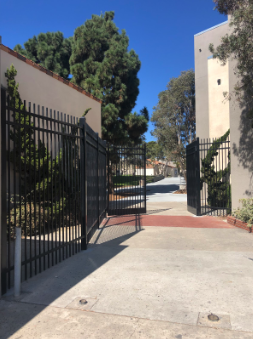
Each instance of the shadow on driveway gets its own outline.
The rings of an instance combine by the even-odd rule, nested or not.
[[[101,235],[108,226],[106,224],[95,233],[92,239],[87,251],[83,251],[63,261],[57,265],[28,280],[22,284],[22,293],[20,297],[15,298],[11,295],[11,291],[0,300],[0,339],[6,339],[13,335],[21,328],[35,317],[49,305],[59,307],[66,307],[64,306],[59,306],[59,300],[57,300],[80,282],[116,256],[126,248],[121,243],[139,233],[142,229],[140,225],[140,217],[137,215],[132,217],[136,227],[110,227],[110,232],[103,236],[103,242],[99,244]],[[21,301],[22,307],[15,308],[16,305],[7,301]]]

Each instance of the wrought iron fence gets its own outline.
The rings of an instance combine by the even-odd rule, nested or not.
[[[108,214],[113,215],[119,215],[141,213],[146,213],[146,145],[139,145],[132,147],[111,146],[107,148],[108,156],[108,210]]]
[[[197,215],[206,215],[227,216],[231,211],[231,199],[230,164],[230,146],[229,131],[224,136],[218,139],[204,139],[200,141],[198,139],[187,147],[186,151],[187,165],[187,203],[189,211]]]
[[[106,206],[106,145],[88,125],[83,118],[79,119],[35,104],[23,102],[16,103],[10,98],[6,98],[6,92],[2,89],[1,95],[2,117],[2,193],[2,265],[1,269],[2,277],[2,294],[13,284],[15,226],[22,228],[22,281],[29,278],[73,255],[86,247],[94,229],[98,227],[105,214]]]

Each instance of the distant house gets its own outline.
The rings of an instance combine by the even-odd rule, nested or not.
[[[147,159],[146,168],[146,175],[152,176],[159,175],[164,175],[165,177],[169,176],[173,177],[177,177],[178,175],[178,171],[176,166],[173,162],[163,161],[158,161],[156,160],[152,161],[151,159]],[[136,175],[143,175],[144,173],[144,169],[142,168],[136,167]]]

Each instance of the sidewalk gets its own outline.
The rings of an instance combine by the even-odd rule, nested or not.
[[[253,338],[253,254],[252,237],[245,231],[229,226],[222,221],[214,219],[215,226],[195,228],[173,225],[176,219],[171,218],[169,227],[147,226],[144,219],[137,216],[134,221],[134,226],[130,223],[107,225],[97,231],[88,250],[78,254],[22,284],[22,295],[16,302],[10,295],[0,301],[0,338],[132,338],[175,338],[182,339],[222,338],[226,339]],[[206,319],[211,312],[221,317],[219,322],[212,322]],[[86,299],[88,304],[82,305],[78,302],[82,299]],[[196,222],[204,219],[191,217]]]

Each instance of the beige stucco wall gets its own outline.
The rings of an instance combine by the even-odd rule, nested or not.
[[[230,124],[229,119],[229,101],[225,99],[223,93],[225,92],[229,92],[229,64],[222,66],[220,62],[216,59],[211,58],[207,60],[208,68],[208,100],[209,122],[209,138],[218,138],[222,136],[229,128]],[[221,81],[220,85],[218,85],[218,79],[222,80]]]
[[[1,57],[1,72],[0,76],[2,85],[6,87],[6,80],[5,73],[12,63],[17,71],[16,81],[19,83],[19,90],[21,97],[21,99],[39,105],[80,118],[87,108],[92,108],[86,116],[86,120],[90,127],[101,136],[101,104],[93,99],[83,94],[54,78],[46,74],[0,49]]]
[[[210,75],[211,68],[218,68],[215,70],[215,74],[219,74],[226,71],[221,69],[222,66],[213,65],[215,64],[207,58],[211,56],[211,52],[209,50],[209,44],[212,43],[216,46],[220,43],[221,37],[225,35],[228,31],[228,24],[229,23],[225,22],[220,25],[216,27],[210,28],[209,30],[199,33],[194,36],[195,69],[195,77],[196,99],[196,135],[201,139],[213,137],[210,133],[210,129],[212,132],[214,126],[210,126],[210,122],[213,122],[211,118],[209,118],[209,105],[213,108],[213,99],[210,98],[210,93],[216,90],[217,79],[221,79],[221,75],[215,80],[216,75],[214,75],[214,80],[208,80],[208,75]],[[220,107],[222,104],[222,99],[221,101]],[[219,91],[218,87],[216,91]]]
[[[253,130],[244,110],[240,105],[233,94],[234,86],[238,80],[235,72],[236,60],[230,60],[225,66],[221,66],[218,61],[209,58],[211,54],[208,49],[209,44],[212,43],[216,46],[220,43],[221,37],[229,33],[229,25],[227,22],[198,34],[194,37],[195,49],[195,69],[196,91],[196,127],[197,135],[200,139],[216,137],[220,137],[230,126],[231,154],[231,177],[232,211],[240,206],[239,199],[253,197]],[[224,102],[223,91],[228,91],[231,96],[231,100]],[[221,86],[217,85],[217,79],[221,79]]]
[[[251,127],[251,121],[246,116],[246,112],[240,106],[233,94],[229,104],[230,108],[231,152],[231,173],[232,205],[232,209],[238,208],[240,206],[239,199],[253,197],[253,130]],[[229,71],[230,75],[230,88],[232,92],[235,85],[238,80],[235,75],[235,61],[232,61]]]

